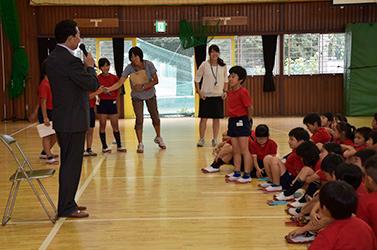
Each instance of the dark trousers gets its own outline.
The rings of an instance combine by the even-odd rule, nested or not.
[[[76,194],[81,174],[82,167],[84,146],[85,138],[86,131],[82,132],[70,133],[61,132],[57,132],[57,139],[60,146],[60,158],[61,162],[59,174],[59,188],[58,211],[58,216],[66,216],[77,210],[77,205],[74,199]]]

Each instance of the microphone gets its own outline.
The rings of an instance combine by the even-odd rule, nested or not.
[[[79,46],[79,47],[82,51],[86,58],[88,55],[88,51],[86,49],[85,44],[81,43]],[[94,66],[95,67],[96,67],[95,63]]]
[[[85,56],[89,55],[88,54],[88,51],[86,49],[85,44],[81,43],[79,46],[79,47],[82,51]]]

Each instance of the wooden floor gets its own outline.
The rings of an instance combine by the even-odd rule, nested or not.
[[[77,196],[79,205],[88,206],[90,217],[86,219],[61,219],[54,225],[50,223],[27,185],[21,186],[12,220],[4,227],[0,227],[0,249],[166,249],[306,249],[305,245],[288,245],[283,238],[292,228],[284,224],[288,217],[284,212],[285,206],[268,207],[265,200],[271,199],[271,195],[262,193],[257,190],[258,179],[247,185],[228,184],[224,182],[224,174],[203,175],[199,169],[206,166],[213,160],[212,147],[197,148],[198,120],[193,118],[162,118],[162,134],[168,146],[167,150],[160,150],[153,142],[154,134],[150,119],[146,119],[144,135],[145,154],[136,154],[136,138],[133,131],[133,120],[120,120],[122,139],[128,149],[127,153],[100,154],[96,157],[84,159],[82,177]],[[38,158],[41,147],[35,128],[26,123],[1,123],[0,133],[13,134],[26,152],[35,168],[49,167]],[[255,124],[265,123],[270,126],[272,138],[280,144],[279,151],[281,155],[290,152],[287,143],[287,133],[292,127],[302,126],[302,118],[255,118]],[[2,213],[10,187],[8,177],[13,173],[15,164],[2,144],[0,150],[0,208]],[[58,171],[54,177],[44,181],[46,188],[57,203],[58,178]],[[371,118],[355,118],[350,120],[355,126],[370,125]],[[98,152],[100,148],[97,128],[95,134],[94,149]],[[108,142],[112,141],[111,130],[108,129]],[[207,141],[212,137],[207,132]],[[224,119],[222,129],[226,128]],[[225,167],[224,171],[231,169]],[[60,152],[56,147],[55,152]]]

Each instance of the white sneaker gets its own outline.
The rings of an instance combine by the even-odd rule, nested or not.
[[[207,166],[209,167],[203,168],[201,169],[203,173],[213,173],[221,171],[218,169],[220,168],[215,168],[211,166]]]
[[[272,183],[268,182],[263,182],[265,183],[260,183],[258,186],[262,188],[266,188],[272,185]]]
[[[102,150],[103,153],[111,153],[111,149],[108,147],[104,148]]]
[[[226,179],[231,182],[237,182],[239,178],[240,180],[241,176],[235,176],[234,174]]]
[[[252,179],[249,175],[247,178],[242,177],[237,179],[237,183],[243,184],[250,183]]]
[[[162,149],[166,149],[166,146],[162,138],[163,137],[155,137],[154,141],[157,145],[158,143],[158,146]]]
[[[199,139],[199,140],[197,144],[197,147],[203,147],[205,143],[205,142],[204,138],[203,138]]]
[[[234,172],[232,172],[230,173],[225,175],[226,178],[228,178],[234,175]]]
[[[211,143],[212,145],[212,147],[216,147],[216,146],[218,143],[217,139],[212,139]]]
[[[46,159],[46,163],[49,164],[57,164],[60,162],[55,158],[49,158],[51,159]]]
[[[137,147],[137,153],[143,153],[144,151],[144,147],[143,143],[139,143]]]
[[[288,214],[293,216],[297,216],[299,213],[297,210],[297,208],[288,208],[287,212]]]
[[[292,238],[290,238],[286,237],[287,242],[290,243],[296,244],[301,243],[301,244],[308,243],[312,242],[315,238],[315,234],[311,232],[307,232],[301,235],[296,236]]]
[[[306,203],[301,202],[297,201],[294,202],[290,203],[289,202],[288,206],[293,208],[297,208],[305,206]]]
[[[275,200],[284,201],[293,200],[294,198],[294,196],[293,195],[287,196],[284,195],[284,192],[282,192],[274,196]]]
[[[280,185],[271,185],[267,187],[266,186],[265,191],[270,192],[281,192],[282,190],[282,186]]]
[[[127,149],[124,147],[117,147],[117,151],[120,152],[127,152]]]

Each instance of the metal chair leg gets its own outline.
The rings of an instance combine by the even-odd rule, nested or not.
[[[53,224],[55,221],[55,217],[50,215],[50,213],[49,213],[47,208],[46,207],[39,194],[39,193],[36,188],[32,182],[33,181],[28,178],[26,178],[27,181],[31,187],[39,202],[47,215],[52,222]]]
[[[57,211],[55,206],[52,200],[44,186],[38,178],[37,181],[43,193],[46,198],[46,199],[50,205],[53,210],[54,216],[50,216],[49,214],[49,217],[53,224],[54,223],[55,223],[57,215]]]
[[[17,193],[18,185],[19,187],[19,182],[15,181],[13,181],[12,184],[8,198],[6,206],[4,212],[2,223],[3,226],[6,225],[9,220],[10,220],[12,212],[14,206]]]

